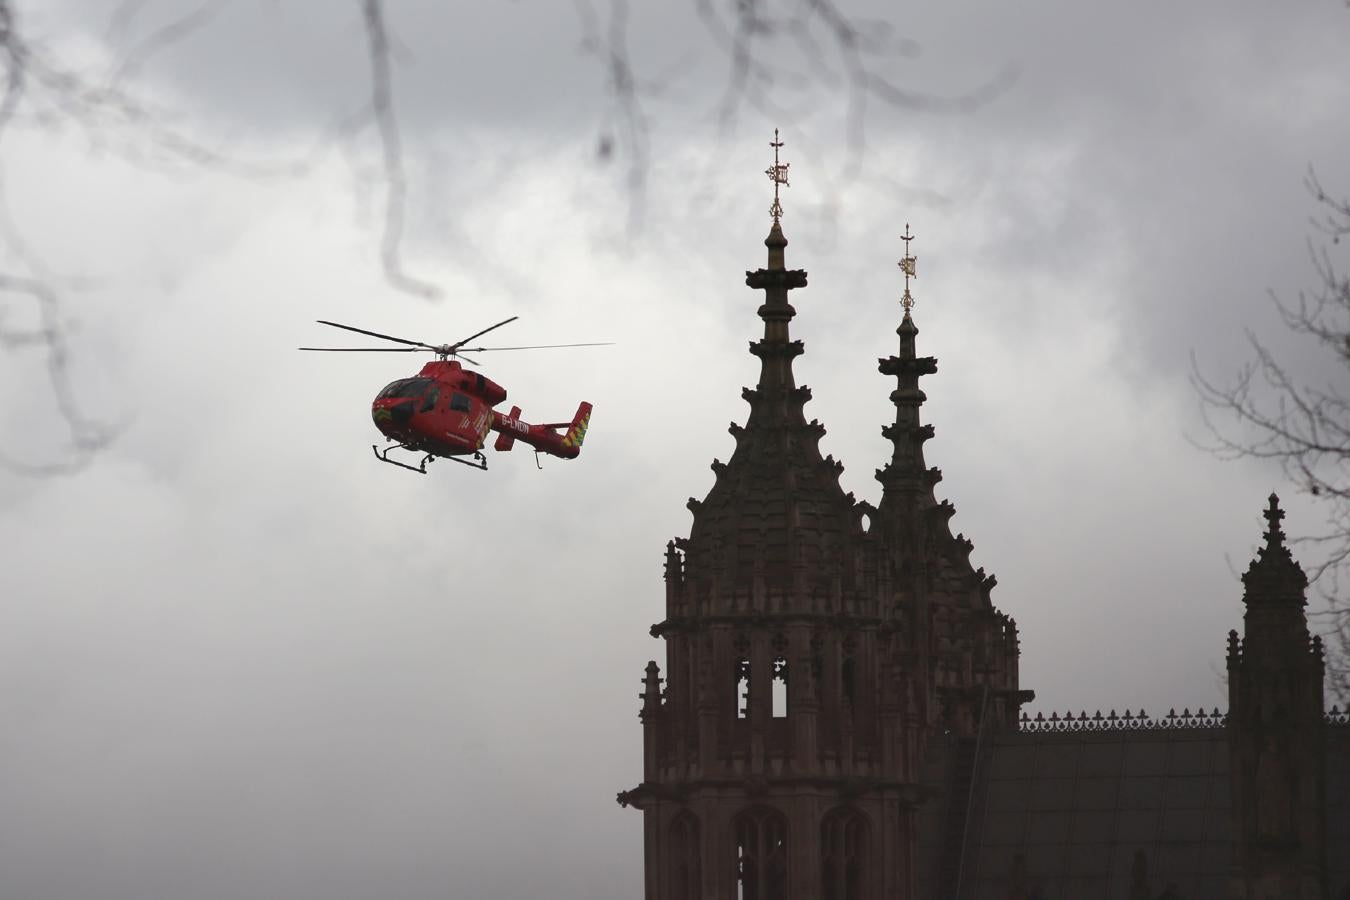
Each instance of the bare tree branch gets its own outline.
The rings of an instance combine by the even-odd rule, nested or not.
[[[34,465],[0,452],[0,465],[34,474],[67,471],[82,464],[112,438],[111,433],[85,417],[76,404],[69,373],[69,350],[60,310],[60,298],[49,279],[0,271],[0,295],[23,295],[37,304],[40,326],[37,330],[24,332],[0,331],[0,345],[11,349],[37,347],[45,351],[47,375],[58,411],[68,430],[72,457],[63,463]],[[0,3],[0,56],[5,68],[4,94],[0,102],[0,142],[4,138],[17,113],[27,85],[26,72],[30,57],[28,47],[16,33],[12,5],[6,0]],[[9,235],[12,230],[6,214],[6,248],[10,255],[26,262],[31,271],[35,266],[25,247]],[[0,209],[6,209],[5,199],[4,170],[0,167]]]
[[[157,29],[148,36],[122,60],[110,79],[114,86],[135,77],[143,66],[158,52],[177,43],[215,19],[222,9],[219,0],[209,0],[197,8]]]
[[[256,163],[235,159],[188,137],[186,133],[166,124],[170,118],[161,110],[154,109],[121,86],[153,54],[190,33],[214,15],[214,4],[208,4],[149,35],[104,85],[63,64],[40,45],[32,44],[19,29],[13,0],[0,0],[0,65],[4,70],[3,93],[0,97],[0,149],[13,128],[23,125],[54,131],[75,127],[97,147],[112,139],[125,142],[114,147],[128,161],[159,166],[177,162],[255,177],[299,174],[317,162],[317,153],[306,159],[281,163]],[[0,254],[5,261],[0,269],[0,296],[26,301],[34,306],[39,327],[17,331],[0,328],[0,347],[12,353],[37,352],[44,354],[46,375],[54,406],[68,433],[66,460],[37,464],[0,451],[0,465],[28,474],[54,474],[78,469],[115,438],[119,428],[87,417],[80,408],[71,375],[71,348],[61,286],[72,280],[56,276],[22,237],[22,230],[11,218],[3,159],[0,155]],[[125,4],[122,11],[129,21],[134,12]]]
[[[74,128],[94,147],[108,147],[130,163],[161,169],[180,164],[250,178],[296,177],[311,170],[334,142],[354,140],[366,124],[373,124],[379,141],[385,204],[379,257],[388,282],[398,289],[429,299],[440,294],[434,285],[407,275],[401,259],[407,191],[400,134],[393,103],[390,42],[382,0],[360,0],[371,73],[370,95],[364,109],[340,122],[332,134],[319,136],[313,149],[292,160],[245,160],[192,138],[188,130],[174,126],[170,111],[153,106],[129,86],[153,57],[208,25],[225,7],[219,0],[208,0],[140,37],[107,78],[100,80],[71,67],[40,44],[33,44],[18,26],[13,0],[0,0],[0,66],[4,67],[0,101],[0,148],[10,129],[19,125],[57,132]],[[86,462],[115,436],[118,429],[90,420],[80,412],[70,378],[70,346],[59,284],[69,280],[55,277],[22,238],[23,230],[10,219],[3,160],[0,156],[0,254],[10,260],[9,269],[0,268],[0,294],[34,303],[42,326],[25,331],[0,331],[0,350],[45,352],[47,377],[57,411],[69,431],[70,462],[37,465],[0,453],[0,465],[30,473],[66,472]],[[144,0],[126,0],[115,9],[111,29],[121,32],[130,28],[145,8]]]
[[[1016,70],[1009,66],[972,92],[952,97],[942,97],[903,87],[886,71],[893,60],[918,56],[918,43],[895,34],[890,22],[849,16],[834,0],[796,0],[787,4],[761,0],[693,0],[694,8],[713,40],[726,53],[730,68],[719,114],[725,130],[737,119],[743,102],[779,120],[793,118],[780,95],[816,87],[843,91],[845,123],[850,151],[844,177],[854,177],[860,171],[867,141],[867,107],[872,98],[894,108],[935,113],[968,113],[991,101],[1016,79]],[[791,40],[799,53],[775,53],[775,41]],[[791,68],[791,61],[804,62],[813,72],[808,77]]]
[[[631,62],[627,44],[629,6],[626,0],[610,0],[607,28],[602,28],[598,15],[589,0],[575,0],[583,32],[582,49],[601,60],[605,75],[605,88],[614,103],[601,127],[596,153],[601,161],[607,162],[623,150],[628,158],[625,180],[629,195],[629,227],[635,229],[640,227],[646,197],[646,178],[649,165],[649,126],[639,101],[639,85]]]
[[[407,187],[403,166],[403,154],[398,122],[394,111],[389,39],[385,24],[382,0],[362,0],[362,11],[367,38],[371,75],[371,94],[370,107],[376,126],[382,151],[385,195],[384,227],[381,245],[381,260],[388,281],[397,288],[411,294],[431,299],[439,298],[440,290],[435,285],[408,275],[403,266],[401,252],[405,214]]]
[[[1314,614],[1334,651],[1328,658],[1328,677],[1333,691],[1343,700],[1350,700],[1350,607],[1341,590],[1342,579],[1350,576],[1350,277],[1338,271],[1326,246],[1308,246],[1318,286],[1310,293],[1300,293],[1294,304],[1270,295],[1285,327],[1324,348],[1339,365],[1340,383],[1317,386],[1298,381],[1262,340],[1247,334],[1255,359],[1241,368],[1231,383],[1221,384],[1203,374],[1193,357],[1191,379],[1202,401],[1202,416],[1211,440],[1201,446],[1224,459],[1250,458],[1276,461],[1294,485],[1320,501],[1328,519],[1323,531],[1295,539],[1320,552],[1309,573],[1328,609]],[[1310,169],[1305,182],[1319,209],[1311,224],[1335,246],[1350,230],[1350,199],[1330,196]]]
[[[47,374],[58,411],[68,430],[70,455],[68,459],[54,463],[33,464],[0,451],[0,464],[30,474],[53,474],[71,471],[80,467],[98,451],[107,446],[116,436],[116,428],[91,420],[84,415],[76,401],[70,374],[70,357],[66,326],[60,315],[60,297],[49,281],[0,273],[0,295],[16,295],[27,296],[36,302],[41,322],[37,329],[19,332],[0,330],[0,345],[12,349],[36,347],[45,352]]]
[[[946,113],[969,112],[990,101],[1013,82],[1017,73],[1009,66],[974,91],[953,97],[941,97],[903,87],[890,73],[894,60],[917,57],[919,48],[913,40],[899,36],[889,22],[849,15],[833,0],[689,0],[712,43],[728,60],[726,84],[714,109],[726,135],[747,106],[785,126],[800,117],[791,109],[794,99],[816,89],[842,95],[848,151],[842,177],[849,180],[861,174],[867,140],[866,123],[871,100],[896,108]],[[608,0],[608,14],[603,24],[594,0],[574,0],[582,32],[582,49],[601,62],[611,105],[600,125],[596,154],[602,162],[626,156],[625,180],[630,199],[629,227],[640,225],[649,161],[649,121],[641,102],[654,94],[658,80],[640,79],[629,50],[626,34],[630,8],[627,0]]]

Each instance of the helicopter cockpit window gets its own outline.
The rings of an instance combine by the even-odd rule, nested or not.
[[[433,382],[428,378],[413,378],[399,380],[389,384],[379,393],[378,398],[384,399],[401,398],[413,398],[420,397]]]
[[[420,412],[428,412],[433,411],[440,396],[440,392],[438,388],[433,385],[426,393],[420,408]]]
[[[454,392],[451,397],[449,405],[450,409],[454,411],[469,412],[472,408],[468,397],[462,393]]]

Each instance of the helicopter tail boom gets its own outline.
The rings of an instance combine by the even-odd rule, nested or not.
[[[544,453],[563,458],[574,458],[578,456],[588,427],[592,409],[591,403],[582,401],[573,419],[569,422],[529,425],[518,418],[521,410],[513,406],[509,415],[494,411],[491,428],[499,433],[493,447],[498,451],[509,451],[517,440],[527,444]],[[562,434],[557,433],[565,428]]]

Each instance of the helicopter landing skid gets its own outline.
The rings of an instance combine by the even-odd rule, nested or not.
[[[372,445],[372,449],[377,459],[383,462],[412,471],[427,475],[426,464],[435,458],[430,454],[425,455],[418,466],[414,466],[389,458],[389,453],[394,449],[412,449],[400,444],[393,447],[386,447],[382,453],[376,445]]]
[[[480,452],[475,451],[471,461],[454,456],[444,457],[445,459],[468,466],[472,468],[487,471],[487,458]]]
[[[423,474],[427,474],[426,465],[437,457],[432,454],[425,454],[417,466],[412,465],[390,458],[389,453],[395,449],[414,450],[403,443],[391,447],[386,447],[382,452],[376,445],[372,445],[372,449],[377,459],[388,464]],[[466,465],[472,468],[483,470],[487,470],[487,459],[481,452],[474,452],[472,462],[452,456],[444,457],[451,461]]]

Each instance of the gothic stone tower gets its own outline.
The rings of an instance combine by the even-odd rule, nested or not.
[[[1305,610],[1307,578],[1285,544],[1279,521],[1284,516],[1273,493],[1268,500],[1266,541],[1244,575],[1244,638],[1230,631],[1228,656],[1230,764],[1236,861],[1230,896],[1247,900],[1321,900],[1327,897],[1325,852],[1326,740],[1323,707],[1324,654],[1320,637],[1310,636]]]
[[[796,385],[792,365],[804,346],[789,337],[790,291],[806,286],[806,272],[787,268],[776,199],[766,267],[747,273],[746,284],[763,292],[763,337],[749,346],[761,365],[758,385],[742,392],[751,409],[745,426],[730,425],[736,448],[726,464],[714,459],[715,482],[704,501],[689,500],[693,521],[689,536],[666,546],[666,618],[651,629],[666,645],[665,686],[657,663],[647,664],[641,714],[644,742],[643,783],[618,798],[644,812],[645,900],[904,900],[915,896],[916,805],[925,799],[918,777],[925,749],[934,738],[1013,724],[1018,711],[1016,626],[988,600],[994,580],[969,565],[970,542],[947,529],[954,507],[933,497],[938,470],[925,468],[922,446],[934,430],[919,423],[919,376],[936,371],[936,360],[916,357],[908,289],[899,355],[881,361],[881,372],[897,377],[895,423],[882,430],[895,446],[891,462],[876,475],[885,488],[879,506],[858,502],[839,487],[840,463],[818,451],[825,428],[802,413],[811,391]]]

